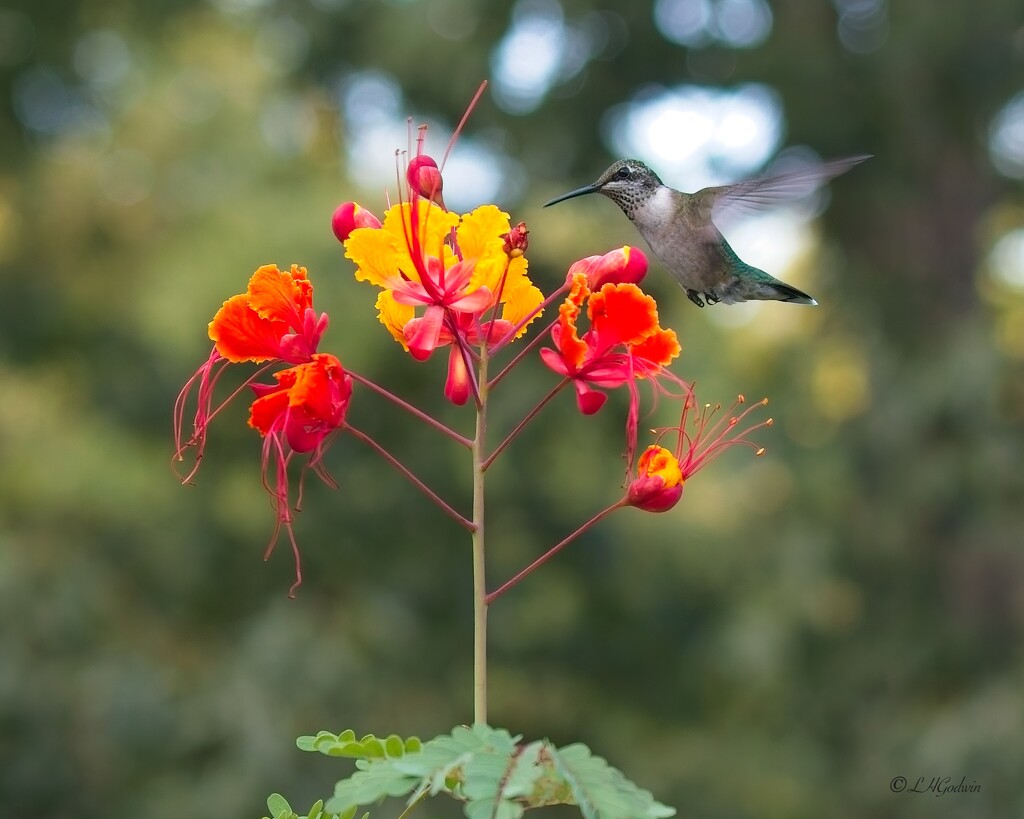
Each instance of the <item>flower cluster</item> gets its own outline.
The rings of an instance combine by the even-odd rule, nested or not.
[[[302,579],[293,523],[303,485],[293,496],[288,478],[296,456],[303,455],[301,476],[311,469],[330,486],[335,484],[323,466],[326,449],[340,430],[366,444],[477,538],[483,505],[474,501],[474,518],[464,517],[379,444],[346,421],[354,383],[365,386],[456,442],[474,450],[474,492],[482,493],[483,473],[504,449],[562,389],[572,384],[579,412],[590,416],[606,405],[608,391],[623,387],[629,392],[624,453],[635,475],[622,497],[486,598],[488,603],[613,510],[626,506],[663,513],[679,502],[686,479],[734,443],[754,446],[746,436],[772,419],[744,430],[747,411],[720,419],[709,405],[695,415],[693,389],[667,368],[682,352],[676,333],[661,326],[655,300],[639,288],[649,266],[643,251],[626,246],[573,262],[562,285],[546,297],[529,278],[528,228],[491,203],[459,215],[444,206],[442,168],[422,150],[422,134],[415,154],[407,164],[404,191],[381,218],[354,202],[343,203],[333,213],[332,230],[355,267],[355,279],[377,287],[376,307],[381,324],[416,361],[427,361],[438,348],[449,347],[443,394],[457,406],[472,401],[478,416],[476,440],[465,437],[366,378],[349,372],[333,354],[318,351],[329,317],[313,308],[313,287],[304,268],[259,267],[244,292],[227,299],[208,325],[213,351],[180,393],[175,409],[176,461],[192,451],[195,464],[181,479],[191,483],[200,465],[210,422],[246,385],[254,393],[247,423],[263,437],[262,473],[278,523],[266,553],[268,557],[283,527],[295,552],[296,586]],[[543,343],[539,360],[562,379],[488,455],[483,436],[488,398],[509,371]],[[654,395],[683,402],[679,425],[658,431],[658,440],[635,459],[643,382],[651,386]],[[487,362],[528,331],[547,306],[557,304],[557,314],[498,375],[488,376]],[[214,390],[226,369],[237,364],[259,365],[227,399],[215,407]],[[669,432],[677,436],[674,452],[659,443]],[[186,432],[186,409],[195,401],[191,430]]]
[[[256,397],[250,407],[249,424],[263,436],[263,475],[277,518],[277,527],[266,552],[269,557],[281,527],[285,527],[296,558],[296,586],[302,577],[292,524],[295,507],[289,494],[288,465],[293,453],[312,453],[308,463],[327,483],[333,483],[321,465],[328,436],[343,426],[351,394],[351,378],[334,355],[316,352],[329,321],[326,313],[317,314],[313,307],[313,289],[305,268],[294,265],[286,272],[271,264],[255,270],[245,291],[226,300],[209,325],[209,336],[214,342],[212,353],[180,393],[175,409],[176,461],[183,461],[186,450],[195,450],[195,463],[182,480],[189,483],[199,468],[210,421],[228,401],[213,410],[213,389],[227,365],[253,363],[266,365],[246,380]],[[185,410],[193,388],[197,391],[197,405],[190,436],[185,439]],[[273,373],[274,383],[260,383],[255,380],[270,368],[282,364],[293,365]]]

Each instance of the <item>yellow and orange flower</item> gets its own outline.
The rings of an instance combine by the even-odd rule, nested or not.
[[[391,207],[379,229],[367,228],[353,230],[345,242],[346,256],[357,265],[355,277],[381,288],[377,301],[380,321],[400,344],[418,359],[426,359],[436,347],[452,343],[456,334],[464,333],[469,343],[475,345],[500,339],[516,327],[518,337],[535,317],[544,297],[527,276],[528,261],[520,254],[506,253],[505,240],[511,229],[508,215],[493,205],[484,205],[462,216],[446,211],[434,203],[421,199]],[[497,306],[494,322],[487,314]],[[417,317],[419,307],[426,309]]]

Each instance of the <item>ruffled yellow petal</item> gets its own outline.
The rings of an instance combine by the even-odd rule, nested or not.
[[[464,258],[483,258],[493,254],[495,241],[497,243],[497,250],[503,254],[504,236],[510,229],[509,216],[494,205],[482,205],[463,217],[457,232],[457,240]]]
[[[543,294],[530,280],[526,274],[528,261],[524,258],[520,257],[510,260],[508,273],[502,293],[502,299],[504,303],[502,318],[511,322],[517,324],[531,314],[544,300]],[[542,310],[532,317],[517,335],[521,336],[532,321],[541,315]]]
[[[403,241],[383,229],[361,228],[353,231],[345,242],[346,256],[357,265],[355,276],[358,281],[365,281],[380,287],[388,287],[388,281],[399,275],[399,269],[408,265],[408,255]]]
[[[479,257],[471,257],[464,254],[465,259],[472,259],[474,263],[473,273],[466,288],[466,292],[472,292],[482,287],[487,287],[492,293],[497,291],[501,282],[501,278],[507,258],[502,251],[499,258],[494,255]]]
[[[457,232],[457,240],[464,259],[476,259],[474,273],[466,290],[470,292],[485,286],[494,291],[498,288],[507,257],[504,251],[504,236],[510,231],[509,216],[493,205],[483,205],[463,217]]]
[[[533,285],[527,274],[528,268],[528,260],[524,257],[520,256],[515,258],[510,259],[508,263],[508,270],[505,280],[505,289],[509,291],[515,291]]]
[[[404,337],[404,327],[414,316],[414,307],[410,305],[404,305],[396,302],[391,290],[382,290],[379,294],[375,305],[379,311],[378,318],[384,326],[403,347],[407,352],[409,348]]]

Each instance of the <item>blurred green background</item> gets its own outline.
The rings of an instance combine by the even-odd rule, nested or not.
[[[757,436],[768,455],[732,452],[696,478],[671,514],[620,513],[500,601],[492,612],[492,722],[533,737],[584,741],[686,817],[1003,817],[1024,815],[1024,217],[1024,19],[1019,0],[920,2],[876,0],[533,0],[488,4],[460,0],[49,0],[0,3],[0,816],[258,816],[275,789],[302,808],[329,791],[348,764],[296,751],[294,736],[322,729],[433,736],[471,718],[469,547],[464,534],[355,440],[339,438],[327,459],[340,490],[310,482],[298,529],[306,577],[296,600],[286,599],[293,571],[286,545],[261,562],[273,519],[259,480],[259,438],[245,427],[245,401],[218,418],[196,487],[179,487],[171,470],[170,410],[177,391],[209,351],[205,323],[261,263],[306,264],[333,324],[321,348],[426,408],[440,404],[445,357],[415,366],[375,322],[372,289],[356,283],[328,224],[334,206],[353,198],[380,214],[395,178],[394,149],[407,147],[405,117],[432,124],[427,147],[437,157],[480,80],[492,81],[447,166],[445,197],[457,209],[492,200],[530,224],[533,279],[550,290],[574,259],[638,240],[613,204],[595,196],[541,211],[545,199],[593,180],[614,157],[635,153],[684,190],[767,170],[775,156],[876,154],[809,207],[736,228],[737,251],[819,298],[815,309],[779,304],[696,309],[656,265],[646,284],[685,347],[677,370],[709,401],[768,394],[777,424]],[[623,396],[589,419],[564,395],[491,472],[492,587],[619,495]],[[468,458],[361,390],[351,417],[467,508]],[[506,430],[549,386],[550,374],[531,362],[498,392],[495,427]],[[892,778],[964,777],[981,792],[942,796],[890,792]],[[469,430],[468,414],[446,409],[448,422]]]

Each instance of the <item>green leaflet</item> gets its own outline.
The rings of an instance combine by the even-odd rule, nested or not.
[[[586,819],[664,819],[675,814],[676,810],[655,801],[651,793],[638,787],[618,770],[608,765],[603,758],[592,755],[588,747],[579,742],[556,751],[552,748],[552,763],[563,779],[569,786],[575,801]]]

